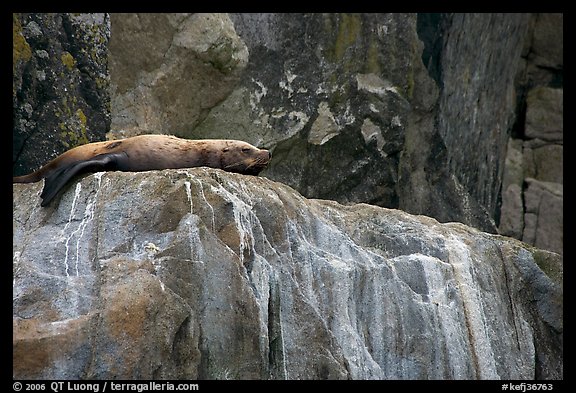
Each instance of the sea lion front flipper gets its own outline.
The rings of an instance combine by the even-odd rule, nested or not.
[[[98,155],[90,159],[73,163],[57,170],[45,178],[45,182],[43,190],[40,196],[42,199],[41,206],[46,206],[65,185],[71,178],[77,175],[85,173],[91,173],[106,170],[114,170],[118,168],[118,160],[127,157],[124,151],[119,153],[107,153]]]

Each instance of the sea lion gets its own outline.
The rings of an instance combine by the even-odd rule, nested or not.
[[[41,206],[46,206],[69,180],[76,175],[86,173],[102,171],[127,171],[132,172],[197,167],[204,166],[242,174],[257,175],[267,166],[271,158],[271,153],[267,150],[259,149],[248,143],[236,140],[189,140],[166,135],[142,135],[124,139],[90,143],[73,148],[60,155],[33,173],[23,176],[13,177],[13,183],[25,183],[36,182],[44,178],[45,182],[41,197]]]

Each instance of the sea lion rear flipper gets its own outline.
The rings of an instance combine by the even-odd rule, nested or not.
[[[71,178],[79,174],[96,172],[104,170],[113,170],[118,168],[118,159],[126,157],[126,152],[120,153],[107,153],[98,155],[90,159],[76,162],[61,168],[51,174],[45,178],[45,182],[43,190],[40,196],[42,199],[41,206],[46,206],[64,186]]]

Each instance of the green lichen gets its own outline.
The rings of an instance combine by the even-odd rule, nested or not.
[[[67,98],[65,97],[62,102],[62,109],[59,108],[55,110],[55,115],[60,119],[64,119],[58,124],[60,131],[60,139],[62,143],[67,149],[89,143],[87,125],[87,118],[83,111],[79,108],[74,111],[68,104]],[[76,100],[74,99],[71,101],[75,104]]]
[[[76,112],[76,116],[79,120],[83,130],[85,131],[86,127],[87,119],[85,115],[81,109],[77,109]]]
[[[353,14],[341,14],[337,21],[335,41],[331,47],[327,49],[326,54],[327,58],[332,62],[338,62],[342,61],[347,49],[355,43],[360,35],[361,27],[361,21],[360,16]],[[324,27],[329,35],[333,32],[335,28],[330,16],[327,16],[324,20]]]
[[[381,71],[380,64],[378,57],[379,53],[379,47],[377,41],[372,37],[369,44],[366,57],[365,68],[365,73],[372,73],[376,75],[380,75]]]
[[[335,55],[336,59],[342,59],[347,48],[354,44],[360,34],[361,21],[358,15],[341,14],[341,20],[339,26],[337,38],[335,44]]]
[[[61,115],[65,115],[66,119],[67,118],[71,117],[72,111],[69,104],[68,103],[68,96],[64,96],[63,98],[62,96],[62,103],[61,107],[63,110],[63,112],[60,108],[56,109],[56,113],[58,117],[61,117]]]
[[[76,113],[76,117],[79,119],[80,123],[80,135],[78,139],[79,144],[85,144],[89,142],[87,134],[87,118],[86,116],[81,109],[77,109]]]
[[[74,116],[69,119],[67,123],[64,123],[64,128],[60,127],[63,131],[61,133],[63,143],[68,144],[67,148],[68,147],[74,147],[89,143],[87,132],[87,118],[81,109],[77,109]]]
[[[95,76],[94,79],[97,89],[101,91],[107,90],[109,86],[109,80],[105,77]]]
[[[71,148],[71,144],[67,141],[69,137],[70,132],[69,132],[65,123],[59,123],[59,127],[61,131],[60,134],[60,138],[61,142],[66,149],[70,149]]]
[[[74,68],[76,64],[76,62],[72,55],[70,53],[65,51],[62,55],[61,58],[63,64],[67,67],[69,71],[72,71]]]
[[[230,73],[238,63],[239,61],[234,59],[233,55],[234,49],[233,43],[228,40],[224,40],[221,42],[219,42],[211,46],[208,51],[209,58],[208,61],[213,67],[224,74]]]
[[[19,18],[19,14],[13,14],[13,72],[16,68],[16,65],[20,62],[26,62],[30,60],[32,56],[32,52],[30,46],[24,37],[22,33],[22,27]]]
[[[405,96],[408,100],[412,100],[416,83],[415,81],[416,65],[418,61],[409,62],[406,67],[406,73],[405,86],[404,90]],[[411,43],[411,56],[416,59],[420,58],[421,51],[418,45],[418,40],[413,39]]]
[[[563,273],[562,264],[556,254],[541,249],[533,248],[531,253],[535,262],[543,272],[555,282],[562,283],[563,277]]]

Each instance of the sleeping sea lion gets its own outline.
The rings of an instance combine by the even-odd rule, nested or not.
[[[205,166],[248,175],[258,175],[269,163],[272,154],[267,150],[259,149],[248,143],[236,140],[189,140],[166,135],[141,135],[124,139],[90,143],[73,148],[60,155],[33,173],[23,176],[13,177],[13,183],[25,183],[36,182],[44,178],[45,182],[41,197],[41,206],[46,206],[71,178],[82,173],[105,171],[141,171],[185,168]]]

